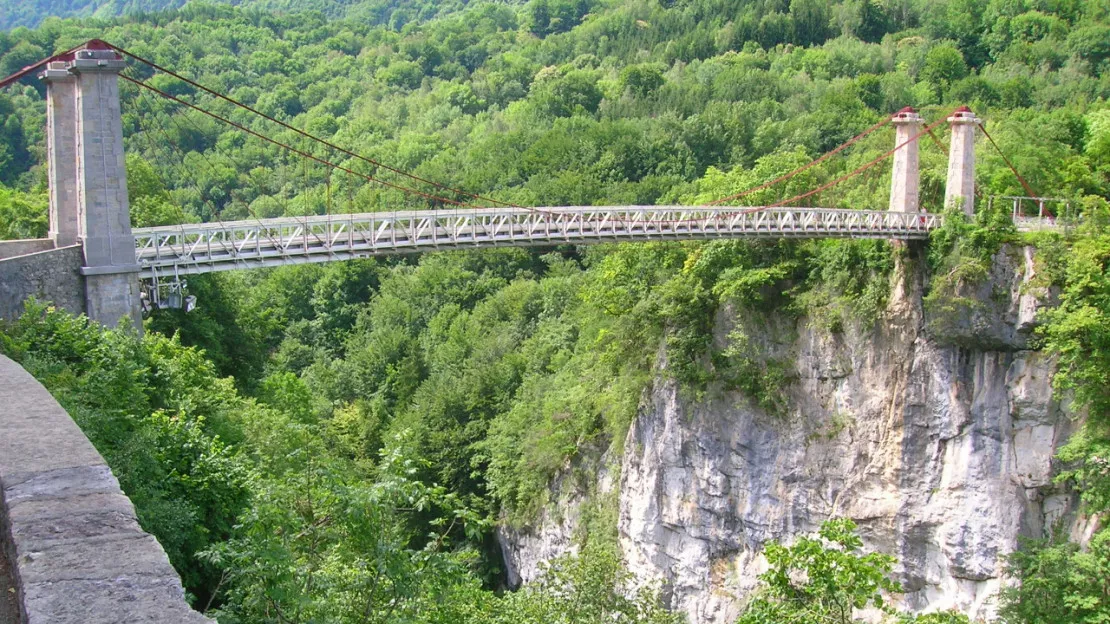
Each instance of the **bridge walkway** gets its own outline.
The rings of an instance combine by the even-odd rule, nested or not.
[[[924,239],[943,222],[939,214],[798,207],[764,207],[616,206],[604,207],[501,208],[415,211],[293,217],[133,229],[141,279],[152,279],[225,270],[341,260],[360,257],[453,249],[469,249],[508,246],[516,247],[615,242],[712,239],[717,238],[863,238]]]

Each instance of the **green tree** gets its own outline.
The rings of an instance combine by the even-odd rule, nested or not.
[[[1070,32],[1067,38],[1067,45],[1072,52],[1089,61],[1096,67],[1110,57],[1110,24],[1098,23],[1090,23],[1081,25]]]
[[[578,556],[564,556],[550,562],[540,578],[515,593],[506,595],[495,607],[489,624],[595,624],[599,622],[615,622],[621,624],[680,624],[686,620],[681,615],[669,612],[660,606],[657,592],[651,588],[632,589],[633,578],[622,566],[618,557],[609,549],[593,548]]]
[[[220,574],[213,566],[196,558],[198,552],[229,537],[236,518],[247,502],[247,468],[234,443],[243,438],[232,416],[250,409],[227,379],[219,379],[202,353],[159,334],[149,334],[141,339],[123,329],[111,330],[31,300],[20,319],[0,328],[0,349],[46,384],[108,462],[124,491],[134,503],[141,526],[158,538],[190,593],[203,605],[217,588]]]
[[[848,519],[834,519],[823,523],[817,537],[800,537],[789,547],[773,542],[768,543],[764,550],[770,569],[760,576],[766,587],[748,604],[743,615],[737,620],[738,624],[799,624],[817,622],[834,622],[842,624],[854,623],[853,610],[871,606],[888,610],[882,592],[899,592],[899,585],[888,578],[896,561],[892,557],[876,553],[861,555],[862,540],[857,536],[855,523]]]
[[[128,196],[133,227],[145,227],[186,223],[194,220],[184,213],[180,207],[175,205],[158,172],[151,164],[135,154],[128,154],[126,161]]]
[[[855,5],[859,16],[859,29],[855,34],[864,41],[875,42],[879,41],[889,28],[889,19],[884,4],[870,0],[858,0],[858,2],[850,2],[846,4]]]
[[[18,43],[0,58],[0,75],[6,77],[28,66],[38,62],[50,56],[43,48],[27,40],[23,40]]]
[[[822,43],[829,37],[830,13],[828,3],[822,0],[790,0],[789,14],[794,24],[794,41],[799,44],[808,46]]]
[[[538,77],[533,83],[530,96],[542,111],[554,117],[569,117],[579,111],[591,114],[596,112],[603,96],[598,84],[598,76],[592,71],[572,69],[564,72],[556,70],[552,76]]]
[[[531,0],[527,6],[530,24],[529,28],[532,33],[541,37],[547,34],[550,29],[551,15],[548,0]]]
[[[951,44],[940,44],[930,49],[925,58],[925,64],[921,72],[921,77],[945,89],[954,82],[968,75],[968,68],[961,51]]]
[[[48,225],[48,218],[47,209],[48,199],[45,193],[24,193],[0,186],[0,240],[13,240],[43,238],[47,235]]]
[[[21,173],[27,171],[32,163],[27,147],[27,141],[18,115],[10,99],[5,94],[0,94],[0,138],[0,184],[13,184]]]
[[[640,96],[644,96],[654,91],[664,84],[662,69],[658,65],[650,64],[629,65],[620,72],[619,82],[622,88]]]
[[[473,556],[464,551],[452,551],[447,541],[449,531],[456,523],[475,531],[481,522],[441,487],[427,487],[412,479],[419,463],[404,456],[400,449],[407,445],[395,441],[382,455],[374,477],[366,481],[325,456],[308,457],[299,469],[256,483],[256,502],[245,516],[235,538],[207,552],[205,558],[227,570],[232,601],[220,616],[254,622],[296,623],[320,621],[356,623],[449,622],[471,608],[481,610],[471,602],[482,598],[467,570]],[[408,517],[432,507],[444,508],[449,518],[434,534],[423,540],[411,532]]]
[[[763,552],[771,569],[759,576],[764,586],[747,605],[736,624],[811,624],[817,622],[848,624],[864,621],[854,617],[854,610],[873,608],[898,616],[899,621],[908,624],[971,624],[967,617],[954,612],[928,614],[920,616],[896,613],[883,596],[901,591],[899,585],[888,578],[894,566],[895,558],[878,553],[860,554],[863,542],[856,533],[857,526],[852,520],[842,518],[824,521],[816,537],[800,537],[789,547],[774,542],[767,543]]]
[[[1110,616],[1110,586],[1106,583],[1110,575],[1110,531],[1104,530],[1094,536],[1086,549],[1081,549],[1077,544],[1066,542],[1027,542],[1008,558],[1009,573],[1021,580],[1021,585],[1002,590],[999,613],[1001,620],[1007,624],[1099,624],[1107,621]]]

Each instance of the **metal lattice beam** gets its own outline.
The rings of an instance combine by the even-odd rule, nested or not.
[[[635,241],[729,238],[845,238],[924,239],[943,222],[936,214],[809,208],[770,208],[758,210],[730,207],[653,206],[649,207],[577,207],[528,209],[506,208],[395,212],[283,218],[134,229],[142,278],[350,259],[369,256],[455,249]]]

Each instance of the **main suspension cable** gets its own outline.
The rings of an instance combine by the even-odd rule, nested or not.
[[[313,160],[331,168],[341,170],[364,179],[370,182],[383,185],[404,192],[421,196],[429,200],[442,202],[475,209],[479,207],[428,193],[376,178],[367,174],[361,173],[306,152],[255,131],[236,122],[200,107],[125,74],[120,74],[121,78],[173,101],[234,127],[239,130],[294,153],[304,158]]]
[[[107,42],[100,42],[117,52],[186,83],[211,95],[264,118],[298,134],[336,150],[348,156],[420,182],[454,193],[475,199],[505,206],[521,208],[522,207],[512,203],[485,197],[430,180],[388,165],[374,159],[361,155],[327,140],[313,135],[210,88],[119,47]]]
[[[220,209],[194,179],[193,184],[202,202],[208,205],[214,218],[221,228],[228,229],[227,224],[223,221]],[[186,159],[186,152],[172,140],[165,126],[155,111],[152,116],[168,146],[181,156],[183,165]],[[264,236],[276,247],[280,245],[273,237],[269,229],[246,202],[243,202],[247,212],[258,223],[260,234]],[[218,170],[214,164],[203,151],[197,151],[198,156],[203,160],[215,177],[219,176]],[[184,129],[173,115],[167,114],[167,118],[179,131],[183,133]],[[203,131],[191,120],[184,117],[197,132],[203,135]]]
[[[1034,198],[1038,196],[1031,186],[1026,180],[1018,171],[988,132],[982,123],[978,123],[977,125],[1017,178],[1029,196]]]
[[[817,165],[888,124],[892,121],[893,117],[888,117],[869,128],[816,159],[806,164],[763,184],[729,196],[710,202],[705,206],[714,206],[743,197],[752,193],[768,188],[793,177]]]
[[[98,40],[92,41],[29,66],[0,81],[0,89],[50,62],[64,57],[88,46],[103,46],[169,75],[209,94],[275,123],[304,137],[356,159],[434,187],[479,200],[536,213],[544,213],[547,217],[565,215],[566,213],[529,208],[467,192],[417,176],[356,153],[290,125],[117,46]],[[123,79],[154,93],[304,158],[324,165],[332,171],[338,170],[374,183],[435,202],[473,209],[482,209],[477,206],[380,179],[319,157],[270,137],[125,74],[119,74]],[[821,192],[869,169],[940,124],[945,118],[941,118],[908,140],[861,167],[818,188],[777,202],[769,206],[753,207],[702,218],[708,220],[780,207]],[[797,175],[823,162],[891,122],[892,117],[881,121],[811,162],[761,185],[701,206],[712,207],[770,187]],[[1036,196],[1032,189],[982,126],[980,127],[1031,196]],[[699,219],[682,219],[669,222],[691,222]],[[258,220],[248,205],[247,210]],[[215,215],[219,221],[218,210]]]
[[[815,189],[778,202],[765,208],[775,208],[785,206],[793,202],[821,192],[869,169],[932,130],[947,120],[947,114],[927,126],[912,137],[862,166]]]
[[[91,42],[86,42],[66,51],[52,56],[27,66],[0,80],[0,89],[6,87],[51,62],[65,58],[75,53],[79,50],[85,49]]]

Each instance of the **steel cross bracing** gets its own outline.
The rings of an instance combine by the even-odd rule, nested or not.
[[[821,237],[923,239],[943,221],[937,214],[810,208],[765,208],[652,206],[648,207],[606,207],[502,208],[395,212],[281,218],[134,229],[138,258],[144,279],[236,269],[339,260],[369,256],[465,248],[599,243],[604,242],[758,237],[816,238]]]

